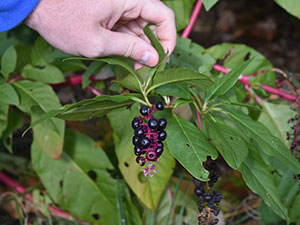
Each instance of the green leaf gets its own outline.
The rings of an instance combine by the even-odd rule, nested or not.
[[[211,143],[214,144],[225,160],[229,166],[235,169],[238,169],[243,161],[247,158],[248,154],[248,147],[244,140],[243,139],[239,134],[239,132],[234,129],[230,126],[224,123],[220,122],[216,122],[208,125],[207,124],[208,134],[211,140]]]
[[[74,104],[67,105],[64,111],[56,115],[59,118],[67,120],[85,120],[93,118],[102,116],[108,113],[113,110],[127,106],[133,103],[133,99],[136,98],[136,95],[129,94],[127,95],[118,95],[112,96],[106,95],[98,96],[92,99],[85,100]]]
[[[298,193],[298,194],[294,199],[293,204],[290,209],[289,214],[291,221],[296,222],[297,222],[297,225],[299,224],[300,218],[299,210],[300,206],[300,193]]]
[[[3,55],[1,59],[1,71],[5,78],[6,79],[8,79],[8,75],[13,72],[14,72],[16,66],[17,60],[17,54],[14,46],[12,44],[11,46],[7,48]]]
[[[275,2],[287,11],[287,12],[296,17],[299,19],[300,19],[300,2],[296,0],[275,0]]]
[[[0,104],[0,137],[2,137],[3,130],[4,132],[6,128],[7,127],[8,115],[8,110],[9,106],[6,104]]]
[[[169,147],[171,153],[195,178],[203,180],[207,180],[208,174],[209,174],[207,170],[205,170],[202,164],[206,161],[208,156],[212,156],[212,159],[216,159],[218,155],[213,145],[209,142],[207,137],[194,125],[190,122],[180,118],[175,115],[173,117],[168,119],[168,126],[166,130],[168,134],[167,143]]]
[[[144,32],[145,34],[149,39],[151,43],[151,44],[156,50],[159,56],[159,60],[158,65],[164,61],[166,57],[166,54],[161,44],[154,34],[153,33],[150,28],[150,25],[148,25],[144,27]]]
[[[18,93],[20,100],[20,104],[17,106],[20,110],[31,115],[33,121],[39,118],[46,113],[52,110],[57,109],[61,107],[58,98],[55,93],[50,86],[40,82],[35,82],[24,80],[25,81],[16,82],[12,83],[15,89]],[[35,138],[39,139],[40,148],[51,157],[55,158],[55,159],[59,158],[63,148],[63,142],[65,123],[61,120],[56,118],[52,118],[44,122],[34,129],[34,134]],[[43,143],[46,139],[49,144]],[[53,146],[54,143],[58,145]],[[55,132],[56,134],[52,133]],[[41,129],[41,131],[38,130]]]
[[[148,87],[147,93],[148,93],[152,90],[166,84],[176,83],[196,80],[201,81],[199,88],[205,88],[211,84],[211,79],[205,75],[202,74],[186,68],[172,68],[174,69],[170,69],[159,72],[156,74],[153,80],[152,86]]]
[[[81,61],[75,60],[71,61],[71,60],[69,61],[61,62],[57,64],[56,65],[62,73],[68,73],[81,70],[86,70],[87,68],[83,62]]]
[[[215,63],[215,59],[211,56],[209,54],[205,53],[205,49],[197,43],[193,43],[190,39],[184,38],[178,36],[177,38],[177,42],[176,47],[170,58],[170,65],[173,67],[180,67],[189,68],[199,72],[198,69],[200,66],[207,65],[212,65]]]
[[[36,39],[31,52],[31,61],[32,65],[36,66],[37,65],[42,65],[50,63],[55,59],[52,54],[53,52],[53,47],[48,44],[42,37],[39,37]]]
[[[287,211],[286,206],[285,208],[280,200],[279,192],[276,186],[272,177],[271,169],[258,157],[251,154],[249,154],[248,159],[241,164],[240,170],[246,183],[251,190],[256,193],[260,195],[266,204],[271,207],[279,216],[287,220],[288,220]]]
[[[174,11],[175,15],[176,28],[178,32],[179,31],[183,29],[188,25],[190,20],[190,16],[195,0],[164,0],[163,3],[165,4]]]
[[[156,87],[156,92],[162,96],[174,96],[179,97],[185,99],[192,99],[192,97],[190,93],[187,85],[185,84],[180,84],[172,83],[174,84],[169,84],[161,86],[157,88]]]
[[[10,105],[19,105],[19,97],[17,93],[14,88],[13,88],[11,84],[5,82],[1,83],[0,81],[0,103],[2,103]]]
[[[142,168],[138,163],[137,165],[133,149],[134,147],[132,143],[133,129],[132,131],[131,122],[134,117],[139,114],[137,104],[135,104],[129,109],[121,109],[115,110],[109,113],[108,116],[114,132],[114,142],[120,170],[127,183],[144,205],[153,210],[157,208],[158,203],[165,188],[172,174],[175,163],[173,158],[168,151],[168,148],[165,144],[164,152],[156,165],[158,169],[158,173],[151,178],[144,176]]]
[[[82,79],[82,88],[85,89],[91,82],[90,78],[93,74],[98,72],[103,68],[105,64],[102,62],[92,62],[89,66],[87,70],[84,73]]]
[[[289,130],[290,132],[290,126],[287,122],[289,119],[293,117],[295,113],[294,114],[292,110],[290,110],[289,105],[279,104],[274,104],[261,100],[263,109],[262,113],[261,113],[258,121],[264,124],[269,130],[275,136],[281,139],[282,142],[286,144],[287,147],[289,147],[288,141],[286,139],[286,135]]]
[[[233,87],[236,82],[237,82],[239,77],[248,66],[251,62],[252,61],[251,59],[244,63],[235,70],[233,70],[227,74],[216,80],[215,81],[209,88],[207,88],[205,93],[206,95],[205,101],[206,103],[210,100],[211,100],[220,95],[224,95],[229,89]]]
[[[295,172],[300,174],[300,165],[296,158],[292,155],[288,148],[276,137],[272,135],[266,127],[262,124],[251,119],[247,116],[242,114],[237,115],[232,113],[228,113],[229,117],[238,123],[247,130],[247,135],[253,138],[253,139],[267,155],[276,157],[284,164]]]
[[[32,159],[33,167],[41,179],[45,187],[53,200],[62,208],[68,211],[73,215],[93,224],[98,223],[105,225],[117,224],[117,217],[116,200],[114,190],[115,184],[115,180],[111,178],[107,170],[114,169],[101,148],[96,146],[94,141],[90,138],[77,132],[66,131],[64,150],[59,160],[50,159],[40,148],[35,139],[32,145]]]
[[[207,11],[208,11],[220,0],[203,0],[203,4],[206,10]]]
[[[50,64],[46,64],[42,66],[37,66],[27,65],[22,69],[21,74],[24,78],[29,79],[31,79],[39,81],[46,83],[52,84],[61,83],[65,81],[64,75],[63,74],[57,67]]]
[[[132,74],[135,78],[137,82],[139,84],[140,90],[142,87],[142,85],[137,73],[132,66],[125,62],[125,60],[123,60],[116,58],[101,58],[95,59],[91,58],[77,57],[71,57],[64,60],[79,60],[96,61],[103,62],[107,63],[111,65],[117,65],[122,67]]]
[[[190,99],[191,100],[183,99],[177,99],[174,105],[174,109],[178,107],[179,106],[186,104],[188,104],[194,101]]]
[[[274,72],[270,72],[269,68],[273,68],[273,66],[269,60],[268,60],[261,54],[255,50],[245,45],[241,44],[224,43],[222,44],[216,45],[206,50],[206,53],[210,54],[215,60],[225,60],[223,66],[231,69],[235,69],[246,61],[247,58],[252,59],[250,58],[255,58],[244,72],[245,75],[253,74],[258,72],[257,76],[251,82],[258,84],[264,84],[272,86],[276,86],[275,85],[276,76]]]

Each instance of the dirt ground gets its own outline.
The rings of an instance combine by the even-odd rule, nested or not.
[[[300,46],[299,42],[300,32],[300,20],[288,14],[285,10],[280,7],[272,0],[221,0],[207,13],[203,6],[190,38],[194,41],[205,47],[209,47],[213,45],[225,42],[240,43],[246,44],[255,49],[265,56],[277,67],[282,69],[286,69],[291,73],[300,75]]]

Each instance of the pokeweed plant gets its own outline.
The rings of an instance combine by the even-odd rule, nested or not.
[[[131,61],[118,57],[109,57],[97,59],[70,57],[52,48],[43,39],[38,38],[31,49],[8,37],[3,33],[1,37],[9,47],[0,46],[1,60],[0,96],[0,134],[6,148],[12,152],[12,132],[22,126],[21,116],[31,116],[31,124],[24,134],[33,128],[33,141],[31,147],[31,157],[34,170],[38,174],[53,202],[83,220],[91,223],[110,224],[143,224],[139,209],[131,200],[132,192],[143,205],[159,214],[163,203],[170,202],[164,191],[174,169],[176,160],[195,178],[195,191],[200,205],[194,207],[196,216],[199,208],[199,218],[195,217],[195,222],[216,224],[217,206],[223,196],[210,188],[218,178],[212,174],[206,160],[215,160],[220,155],[230,167],[240,172],[248,187],[262,198],[262,207],[269,206],[276,215],[288,222],[300,222],[298,208],[300,203],[299,180],[295,179],[300,172],[300,163],[288,148],[296,149],[285,137],[290,128],[282,125],[282,120],[286,125],[289,118],[294,118],[292,122],[298,124],[299,116],[289,109],[289,105],[283,101],[267,101],[269,94],[265,92],[262,85],[275,86],[275,73],[270,70],[273,66],[269,61],[256,51],[244,45],[226,43],[205,49],[201,46],[185,38],[178,38],[177,46],[168,63],[163,48],[147,26],[144,31],[159,54],[159,64],[153,68],[143,67],[135,72]],[[57,95],[51,88],[65,80],[64,73],[79,70],[86,70],[83,77],[83,87],[89,86],[91,75],[101,70],[107,64],[111,65],[115,70],[114,92],[108,91],[96,97],[61,106]],[[70,130],[65,130],[65,120],[86,120],[107,116],[113,129],[114,151],[122,178],[116,179],[111,176],[114,166],[104,151],[89,136]],[[226,76],[213,69],[217,60],[224,60],[223,66],[232,69]],[[185,120],[178,111],[180,106],[191,110],[192,116]],[[248,76],[247,83],[241,74],[250,75],[262,70],[257,76]],[[24,60],[20,55],[30,51],[31,58]],[[155,224],[169,224],[170,218],[168,218]],[[205,220],[207,216],[208,212],[212,213],[211,219]],[[92,61],[87,68],[83,61]],[[154,221],[159,221],[160,217],[154,217]],[[203,188],[201,182],[207,185]]]

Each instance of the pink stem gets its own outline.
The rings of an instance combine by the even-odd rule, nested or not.
[[[273,94],[277,95],[290,101],[298,101],[296,96],[294,96],[290,94],[279,90],[274,88],[267,85],[262,84],[261,86],[265,91],[270,93]],[[230,72],[230,69],[227,68],[217,64],[216,63],[213,67],[214,70],[222,73],[226,74]],[[239,82],[243,83],[245,85],[250,85],[249,79],[250,77],[251,76],[241,75],[239,79]],[[263,71],[258,72],[261,73],[263,73]],[[256,76],[259,73],[255,73]]]
[[[101,94],[101,93],[91,86],[87,86],[87,87],[91,92],[97,96],[100,96]]]
[[[26,188],[21,185],[20,184],[9,177],[2,172],[0,170],[0,181],[1,181],[8,186],[14,189],[15,189],[16,192],[21,194],[25,192],[26,190]],[[68,220],[73,221],[73,217],[68,213],[56,207],[49,205],[48,208],[51,213],[55,216],[60,217],[58,218],[63,218]],[[25,196],[26,198],[30,200],[32,199],[32,195],[29,193],[28,192]]]
[[[201,10],[202,6],[203,5],[202,0],[198,0],[193,10],[190,18],[190,22],[184,30],[181,35],[181,37],[188,38],[192,30],[198,16]]]

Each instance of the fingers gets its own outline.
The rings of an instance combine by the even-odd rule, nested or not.
[[[158,63],[159,57],[155,49],[148,43],[144,40],[136,36],[132,31],[122,28],[125,33],[117,32],[106,30],[101,30],[101,38],[100,42],[104,43],[106,44],[102,44],[103,48],[99,56],[98,57],[110,55],[118,55],[122,56],[129,57],[137,61],[147,65],[151,67],[156,65]],[[132,34],[129,33],[132,32]]]
[[[168,50],[170,55],[174,49],[176,45],[176,32],[175,17],[173,11],[166,6],[160,1],[156,0],[138,0],[141,5],[141,12],[140,16],[141,18],[154,24],[156,28],[156,31],[157,37],[160,41],[165,50],[166,53]]]

